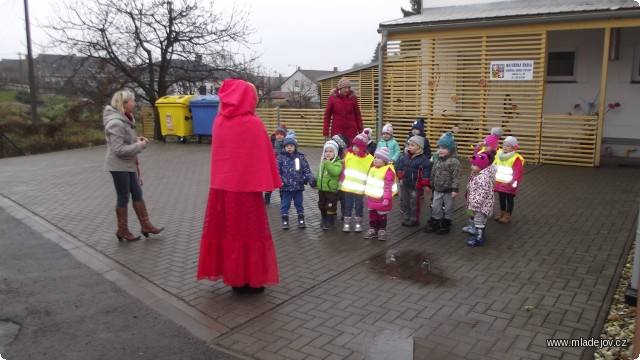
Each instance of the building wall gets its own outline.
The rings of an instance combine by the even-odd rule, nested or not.
[[[610,146],[613,156],[624,156],[626,149],[640,142],[640,124],[637,120],[640,109],[640,83],[631,83],[631,75],[634,63],[634,56],[640,56],[640,28],[621,28],[619,60],[609,60],[607,89],[605,105],[618,102],[622,105],[615,110],[605,113],[603,132],[603,155]],[[544,101],[544,114],[566,114],[570,112],[577,112],[572,110],[575,104],[580,104],[583,113],[588,107],[587,102],[599,101],[600,84],[604,38],[604,30],[600,29],[582,30],[550,31],[548,38],[548,46],[549,50],[558,49],[577,49],[577,65],[576,69],[577,81],[573,83],[547,83]],[[640,156],[640,151],[629,154],[633,156]]]
[[[295,86],[295,82],[298,81],[302,86],[303,94],[309,96],[311,103],[319,103],[320,99],[318,95],[318,86],[311,80],[303,74],[301,72],[297,71],[282,84],[280,91],[289,92],[299,92],[300,88]]]

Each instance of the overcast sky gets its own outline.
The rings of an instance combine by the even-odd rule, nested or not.
[[[214,0],[214,8],[225,11],[231,8],[235,2],[237,7],[246,9],[249,13],[249,22],[256,31],[251,40],[260,43],[253,46],[255,51],[262,55],[260,61],[266,68],[274,70],[287,76],[293,73],[298,65],[301,69],[322,70],[332,70],[335,66],[340,71],[351,68],[355,63],[369,63],[380,37],[377,31],[379,23],[403,17],[400,8],[410,9],[410,0],[234,0]],[[0,57],[18,59],[18,53],[26,54],[23,0],[0,0],[0,7],[3,11],[0,23]],[[47,38],[46,33],[37,26],[38,22],[45,23],[48,15],[52,13],[52,4],[73,3],[72,0],[28,0],[33,43],[43,43]],[[483,2],[488,0],[439,0],[439,5]],[[33,44],[33,50],[36,56],[43,51],[37,46]],[[436,0],[424,0],[426,4]]]

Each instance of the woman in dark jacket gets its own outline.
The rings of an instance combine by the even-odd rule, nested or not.
[[[357,135],[363,131],[363,122],[356,95],[351,89],[350,82],[345,76],[338,83],[338,87],[331,91],[327,104],[324,117],[324,122],[323,133],[326,142],[331,137],[337,134],[343,134],[350,141]]]

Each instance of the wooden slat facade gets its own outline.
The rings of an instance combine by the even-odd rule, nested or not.
[[[443,132],[449,131],[455,123],[461,127],[456,137],[459,153],[463,156],[471,155],[474,144],[487,136],[492,127],[502,126],[505,131],[504,136],[513,134],[518,137],[523,156],[530,162],[539,162],[538,144],[540,140],[545,67],[546,33],[542,32],[529,33],[464,35],[460,36],[425,33],[410,35],[388,41],[383,57],[385,91],[383,95],[383,122],[390,121],[403,132],[408,131],[412,122],[417,118],[425,118],[427,135],[434,148]],[[532,81],[490,81],[488,70],[491,62],[502,60],[534,60],[534,77]]]

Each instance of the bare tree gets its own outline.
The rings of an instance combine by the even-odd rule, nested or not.
[[[172,89],[185,83],[199,84],[223,74],[228,77],[237,74],[248,73],[257,58],[256,56],[240,56],[240,49],[250,50],[248,38],[254,31],[247,26],[246,13],[234,7],[228,14],[214,12],[213,3],[194,0],[88,0],[64,6],[58,9],[45,27],[51,30],[52,45],[69,53],[104,59],[136,88],[141,98],[152,104],[159,98],[170,93]],[[155,108],[156,138],[160,137],[159,117]]]

